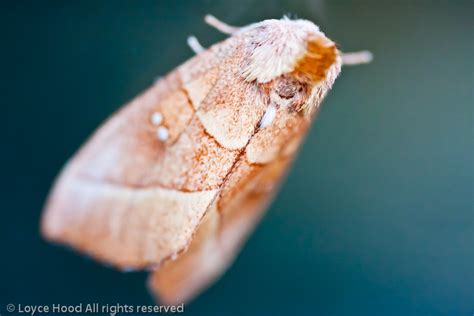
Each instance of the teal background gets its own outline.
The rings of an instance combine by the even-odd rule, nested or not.
[[[185,308],[187,315],[474,315],[473,104],[474,6],[472,1],[269,1],[243,0],[238,1],[139,1],[75,2],[69,1],[3,2],[0,9],[1,115],[0,133],[2,141],[0,160],[1,181],[0,242],[0,314],[6,316],[5,304],[67,304],[90,303],[153,304],[144,286],[145,273],[119,273],[66,249],[45,243],[38,235],[39,214],[51,184],[63,164],[105,118],[152,83],[155,77],[162,75],[192,56],[185,37],[194,33],[206,47],[226,37],[203,23],[202,18],[208,12],[231,24],[242,25],[268,18],[280,17],[285,13],[312,20],[345,51],[369,49],[376,55],[371,65],[345,68],[329,96],[281,193],[235,263],[220,281]]]

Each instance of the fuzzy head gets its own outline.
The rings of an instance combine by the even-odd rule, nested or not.
[[[324,94],[332,85],[340,71],[341,59],[335,43],[328,39],[312,22],[304,20],[291,20],[284,18],[280,20],[266,20],[243,28],[240,32],[246,42],[248,50],[242,66],[242,75],[246,81],[256,82],[264,87],[270,95],[272,101],[277,107],[282,106],[294,111],[307,110],[317,107]]]

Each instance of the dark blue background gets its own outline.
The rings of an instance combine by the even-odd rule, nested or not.
[[[211,1],[82,2],[54,1],[3,3],[0,10],[1,114],[1,136],[0,286],[0,313],[7,316],[6,303],[37,304],[119,303],[126,304],[153,304],[144,286],[145,273],[119,273],[65,249],[45,243],[38,234],[38,223],[43,203],[53,180],[63,164],[107,116],[147,87],[156,77],[169,71],[192,55],[185,38],[192,32],[207,46],[225,37],[202,23],[203,14],[210,13],[232,24],[241,25],[289,13],[314,21],[346,51],[369,49],[376,55],[372,65],[344,69],[328,97],[289,178],[269,212],[232,267],[218,283],[185,308],[188,315],[473,315],[474,307],[473,106],[474,6],[472,1],[271,1],[242,0],[217,2]]]

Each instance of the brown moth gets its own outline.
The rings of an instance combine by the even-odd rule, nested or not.
[[[188,41],[197,55],[167,75],[109,119],[65,166],[50,195],[42,221],[42,233],[49,240],[66,244],[119,269],[147,269],[151,271],[149,287],[165,304],[176,304],[189,300],[219,276],[232,261],[246,237],[260,219],[276,192],[323,99],[338,75],[343,63],[354,64],[368,61],[370,57],[367,52],[345,55],[311,22],[304,20],[267,20],[240,28],[229,26],[208,15],[205,21],[231,36],[206,50],[192,36]]]

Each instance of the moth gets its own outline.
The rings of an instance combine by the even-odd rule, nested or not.
[[[125,271],[145,269],[151,271],[148,284],[151,290],[162,303],[179,304],[191,299],[221,275],[235,257],[243,242],[261,218],[275,194],[324,98],[340,71],[341,65],[363,63],[370,60],[370,52],[342,54],[334,43],[323,34],[316,25],[307,20],[271,19],[239,28],[227,25],[211,16],[204,19],[219,30],[230,35],[227,39],[205,50],[193,36],[187,40],[196,55],[164,77],[110,118],[64,167],[48,199],[42,219],[41,232],[46,239],[70,246],[102,262]]]

